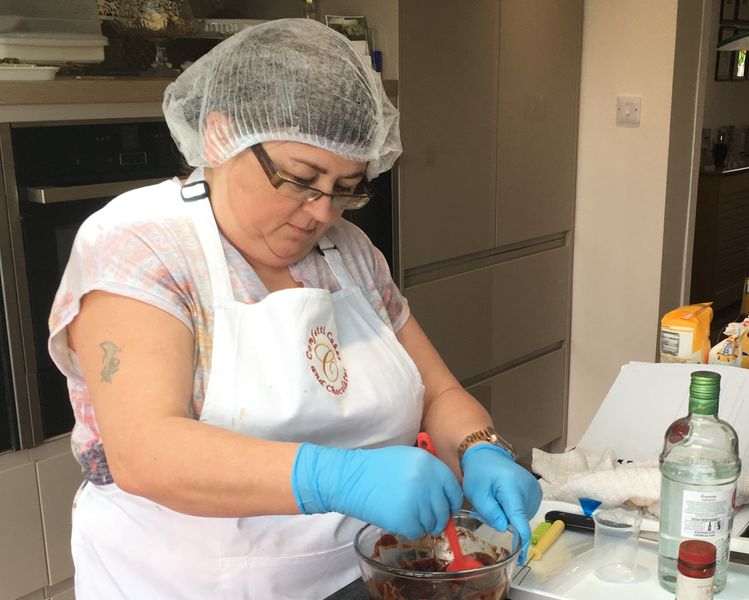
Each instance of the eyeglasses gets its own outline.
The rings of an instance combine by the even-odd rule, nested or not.
[[[346,210],[359,209],[366,205],[373,196],[373,191],[363,180],[352,193],[334,192],[328,193],[306,185],[280,173],[278,169],[260,143],[250,147],[273,187],[284,197],[300,202],[313,202],[324,196],[329,196],[334,207]]]

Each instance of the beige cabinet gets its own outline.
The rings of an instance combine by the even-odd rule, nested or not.
[[[37,478],[38,483],[42,522],[44,531],[45,548],[49,585],[54,585],[74,577],[74,568],[70,551],[71,515],[73,500],[81,481],[81,468],[73,457],[69,447],[69,440],[65,438],[65,448],[58,448],[52,452],[52,448],[43,447],[33,451],[41,454],[36,462]]]
[[[569,347],[572,230],[574,214],[577,117],[582,25],[582,0],[478,0],[474,2],[413,0],[399,3],[399,103],[404,151],[398,170],[399,243],[402,285],[414,314],[457,377],[491,410],[496,423],[523,451],[563,442]],[[531,413],[544,416],[532,423],[526,420]]]
[[[44,543],[36,478],[35,465],[21,456],[13,455],[0,458],[19,463],[3,468],[4,461],[0,461],[0,600],[14,600],[44,587],[48,582],[45,562]]]
[[[566,342],[568,326],[568,279],[569,248],[562,247],[461,273],[407,288],[407,294],[412,311],[456,376],[463,381],[503,368],[517,359],[530,356],[539,351],[557,349]]]
[[[566,354],[564,348],[545,354],[502,372],[468,388],[493,416],[498,429],[504,432],[520,456],[528,456],[533,448],[543,447],[563,436],[564,408],[564,385],[566,381]]]
[[[582,0],[501,0],[498,105],[498,149],[496,245],[503,246],[571,230],[575,195],[578,98],[582,26]]]
[[[53,598],[59,600],[73,600],[72,579],[74,572],[70,551],[71,515],[73,499],[81,481],[81,469],[71,454],[69,437],[65,436],[34,449],[0,456],[0,600]]]
[[[401,110],[401,128],[404,151],[400,159],[399,178],[402,260],[405,270],[457,256],[468,255],[494,246],[496,198],[497,92],[499,33],[499,1],[487,0],[434,2],[430,0],[399,1],[399,41],[400,52],[398,104]]]

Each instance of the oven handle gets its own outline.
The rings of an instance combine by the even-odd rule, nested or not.
[[[31,187],[23,188],[29,201],[39,204],[48,204],[77,201],[116,196],[124,192],[137,188],[161,183],[165,178],[155,178],[151,179],[131,180],[75,186],[47,187]]]

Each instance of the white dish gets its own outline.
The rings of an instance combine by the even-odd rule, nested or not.
[[[0,80],[4,80],[8,81],[13,80],[49,80],[54,79],[56,73],[60,67],[48,66],[39,66],[28,64],[0,64]]]
[[[108,44],[107,38],[100,35],[93,36],[81,34],[49,33],[0,33],[0,57],[14,57],[26,63],[56,64],[73,63],[97,63],[104,61],[104,46]]]

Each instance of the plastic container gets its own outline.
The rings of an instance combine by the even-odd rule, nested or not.
[[[669,363],[690,363],[707,364],[709,357],[709,352],[711,348],[710,337],[710,325],[713,314],[711,302],[680,307],[665,314],[661,320],[660,335],[660,362]]]
[[[642,516],[640,511],[620,507],[613,509],[595,511],[593,518],[595,523],[594,548],[598,556],[598,565],[595,573],[602,580],[614,583],[634,582],[637,570],[638,539]]]
[[[0,80],[7,81],[49,80],[53,79],[60,67],[44,66],[40,66],[25,64],[0,64]]]
[[[53,33],[43,33],[8,33],[0,34],[0,58],[15,58],[23,62],[42,64],[87,63],[97,63],[104,61],[104,46],[108,45],[108,41],[103,35],[93,36],[75,34]]]
[[[464,554],[479,552],[492,553],[492,560],[485,560],[486,566],[477,569],[453,572],[416,570],[404,567],[404,562],[419,559],[428,563],[431,557],[446,563],[453,559],[447,540],[442,536],[435,538],[428,536],[413,541],[400,537],[390,536],[393,545],[382,547],[383,535],[388,533],[373,525],[367,525],[357,533],[354,543],[362,575],[369,597],[373,600],[417,600],[425,598],[444,600],[456,600],[460,598],[480,598],[484,600],[504,600],[509,588],[520,550],[519,538],[511,527],[501,534],[464,511],[454,518]],[[507,555],[497,559],[503,548]]]

